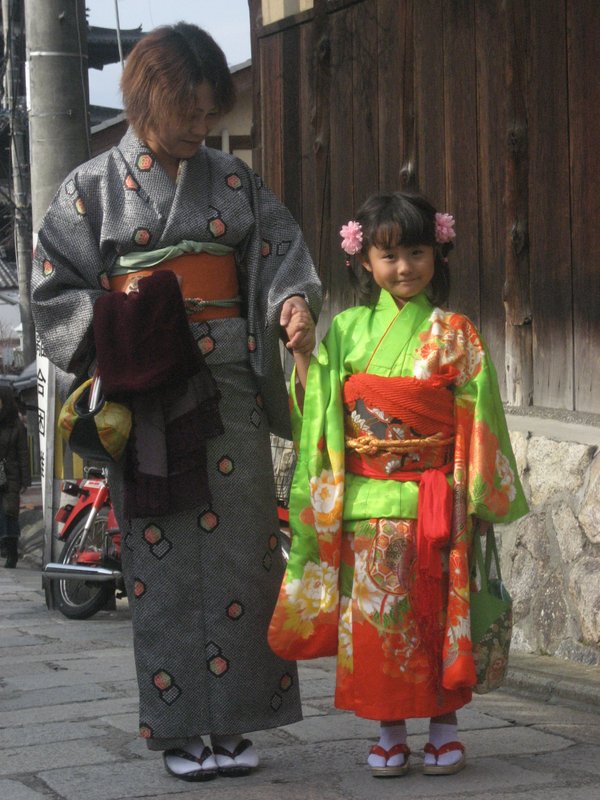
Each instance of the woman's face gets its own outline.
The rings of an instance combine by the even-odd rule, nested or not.
[[[191,158],[196,154],[219,117],[219,112],[215,104],[214,94],[212,86],[205,81],[198,85],[196,92],[196,109],[194,114],[187,118],[181,119],[174,118],[163,123],[155,129],[150,130],[144,138],[147,144],[162,164],[168,166],[176,164],[181,160]]]

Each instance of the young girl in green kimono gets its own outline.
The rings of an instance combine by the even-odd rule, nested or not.
[[[455,237],[453,216],[439,212],[420,194],[397,193],[371,197],[341,232],[349,273],[368,302],[336,315],[316,357],[295,351],[296,375],[292,388],[294,432],[299,450],[290,503],[292,549],[270,630],[271,647],[290,660],[337,654],[335,706],[381,722],[380,741],[369,751],[368,762],[374,776],[404,775],[410,766],[405,718],[430,717],[423,770],[427,775],[457,773],[465,764],[465,750],[458,738],[456,711],[469,702],[476,680],[470,633],[469,551],[475,526],[482,533],[490,523],[510,522],[526,513],[527,507],[516,469],[493,365],[478,331],[466,316],[442,309],[449,292],[448,255]]]

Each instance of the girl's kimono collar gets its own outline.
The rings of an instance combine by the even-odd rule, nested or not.
[[[377,315],[383,317],[387,317],[390,323],[398,314],[402,315],[404,324],[411,318],[415,316],[422,318],[428,318],[433,310],[433,306],[424,291],[407,301],[403,307],[399,308],[391,294],[382,288],[375,308]]]
[[[433,308],[424,292],[407,301],[403,307],[399,308],[391,294],[382,289],[377,303],[374,309],[374,331],[379,335],[379,342],[369,361],[368,371],[377,371],[384,375],[387,370],[392,369],[412,340],[417,330],[422,327],[432,314]],[[393,347],[386,347],[387,343],[393,343]]]

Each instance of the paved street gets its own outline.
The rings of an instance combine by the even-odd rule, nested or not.
[[[550,659],[515,656],[509,688],[478,698],[460,714],[461,735],[468,752],[468,767],[460,774],[448,777],[425,777],[420,773],[421,749],[425,742],[426,722],[409,723],[413,768],[406,778],[374,780],[365,765],[368,746],[375,739],[378,725],[332,709],[333,662],[329,658],[301,664],[305,721],[277,730],[252,734],[263,762],[251,777],[190,784],[166,776],[159,754],[149,752],[137,736],[136,691],[128,609],[123,600],[116,609],[84,622],[70,621],[45,607],[38,567],[25,560],[14,570],[0,569],[0,799],[5,800],[122,800],[126,798],[209,798],[216,800],[363,800],[394,798],[474,798],[481,800],[599,800],[600,791],[600,669]]]

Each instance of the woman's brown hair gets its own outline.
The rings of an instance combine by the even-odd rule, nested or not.
[[[223,51],[208,33],[195,25],[180,22],[175,25],[156,28],[137,43],[127,59],[121,81],[121,87],[127,118],[139,136],[161,127],[170,119],[183,119],[195,111],[197,86],[206,80],[212,87],[219,113],[227,113],[235,104],[235,89]]]

